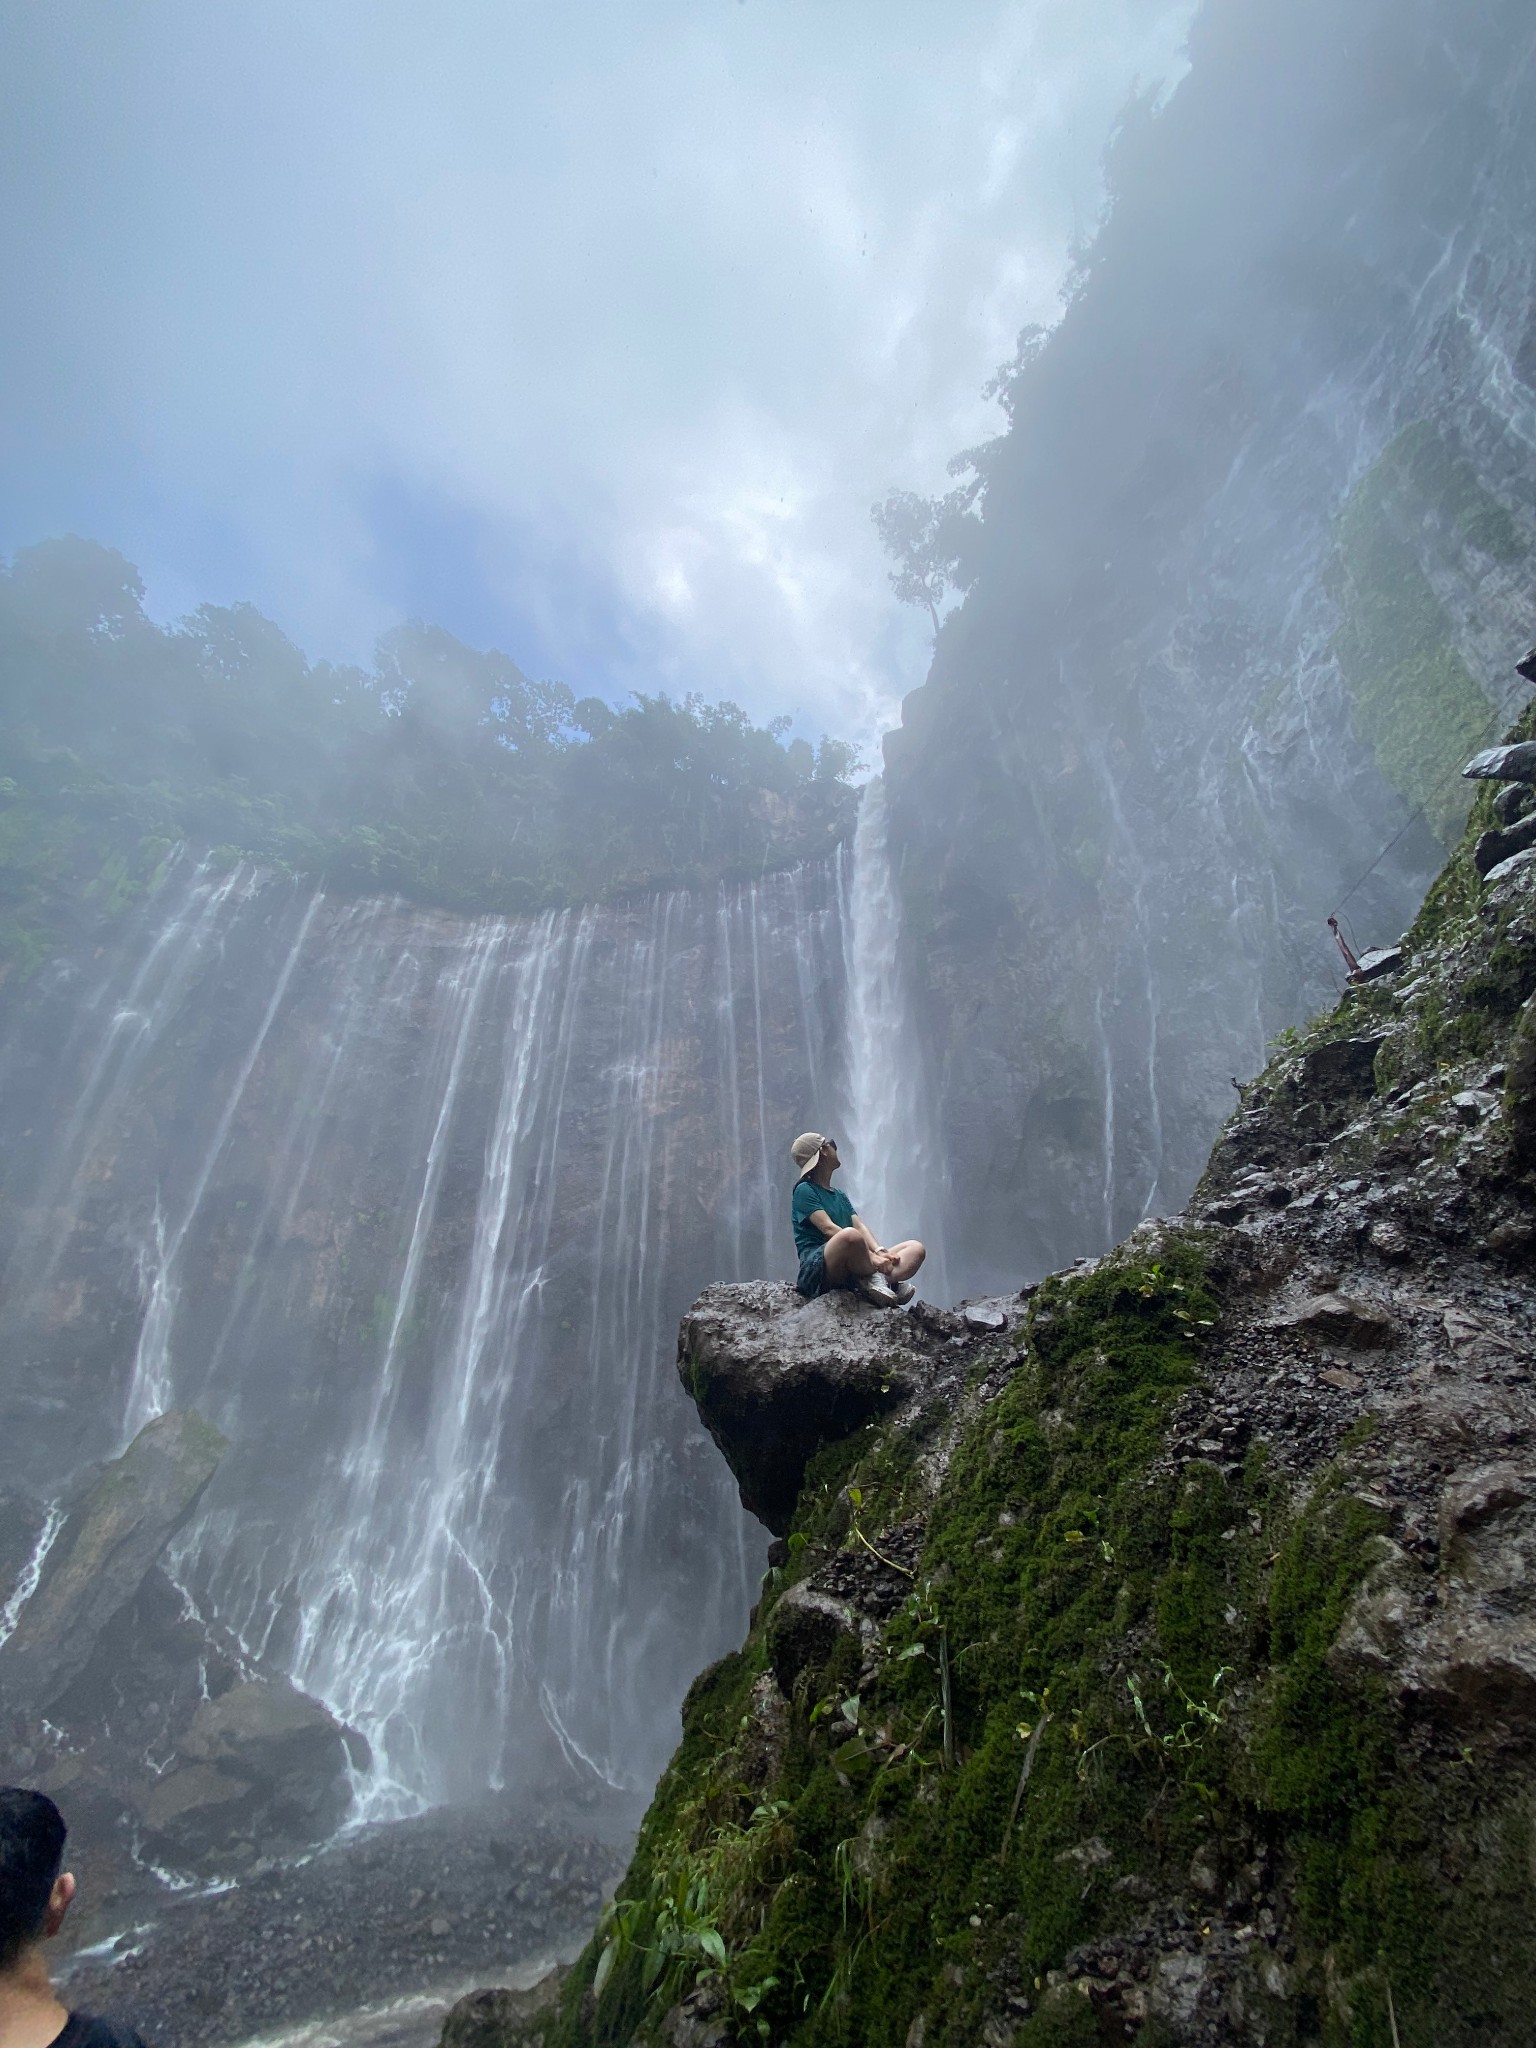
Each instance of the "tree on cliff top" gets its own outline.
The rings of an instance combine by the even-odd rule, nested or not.
[[[93,884],[112,860],[116,894],[144,877],[176,838],[308,872],[342,888],[383,889],[465,910],[508,911],[776,866],[827,850],[851,818],[853,750],[837,741],[786,743],[787,721],[757,727],[736,704],[645,694],[620,707],[526,675],[506,653],[469,648],[442,629],[413,620],[382,638],[372,670],[313,663],[251,605],[204,606],[166,630],[146,616],[138,571],[115,551],[72,537],[24,549],[0,575],[0,737],[10,792],[0,824],[0,954],[14,953],[15,922],[36,927],[40,897],[68,883]]]

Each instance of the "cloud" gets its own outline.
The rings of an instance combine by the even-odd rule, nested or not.
[[[138,0],[109,11],[71,0],[19,0],[0,29],[5,261],[14,311],[0,342],[7,483],[0,497],[0,545],[71,526],[113,541],[141,563],[160,609],[250,596],[315,655],[364,657],[377,631],[414,609],[584,690],[697,689],[734,696],[757,716],[788,709],[806,730],[872,735],[926,667],[927,628],[889,595],[867,509],[892,484],[939,489],[949,454],[997,427],[979,389],[1026,320],[1052,317],[1068,241],[1096,209],[1098,152],[1131,84],[1176,72],[1186,0],[999,0],[959,7],[871,0],[577,0],[559,9],[453,0],[429,11],[401,0]]]

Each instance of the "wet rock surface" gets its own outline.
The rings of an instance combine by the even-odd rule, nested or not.
[[[1536,783],[1536,743],[1526,741],[1503,745],[1480,752],[1467,765],[1463,772],[1468,779],[1501,781],[1525,784]]]
[[[678,1373],[738,1482],[742,1503],[777,1535],[786,1534],[806,1465],[822,1442],[842,1438],[911,1395],[931,1372],[927,1327],[899,1310],[874,1308],[849,1292],[837,1291],[806,1301],[788,1284],[758,1282],[706,1288],[683,1320],[678,1343]]]
[[[147,1425],[124,1454],[78,1486],[73,1504],[51,1510],[13,1494],[0,1507],[0,1617],[0,1718],[10,1774],[53,1794],[84,1827],[91,1845],[92,1891],[105,1910],[138,1890],[146,1861],[189,1880],[240,1876],[262,1856],[290,1854],[328,1840],[351,1806],[351,1773],[367,1763],[367,1744],[282,1674],[255,1664],[229,1632],[205,1622],[159,1560],[195,1507],[223,1453],[223,1440],[199,1415],[172,1412]]]
[[[89,1494],[67,1517],[45,1559],[38,1582],[0,1656],[0,1687],[8,1699],[33,1709],[48,1709],[86,1666],[102,1632],[137,1593],[169,1540],[192,1514],[227,1448],[225,1439],[199,1415],[188,1411],[164,1413],[140,1431],[123,1455],[106,1466]]]
[[[559,1966],[526,1990],[508,1987],[473,1991],[454,2003],[443,2024],[440,2048],[501,2048],[515,2032],[523,2048],[542,2048],[548,2022],[553,2016],[567,1969]]]
[[[422,2039],[434,2039],[444,2010],[473,1984],[487,1985],[536,1959],[567,1956],[584,1940],[621,1865],[634,1812],[623,1803],[585,1816],[545,1817],[489,1801],[475,1812],[443,1811],[344,1837],[301,1864],[260,1868],[233,1888],[211,1895],[147,1894],[138,1901],[135,1918],[104,1954],[82,1953],[64,1967],[66,1996],[81,2009],[106,2012],[137,2027],[156,2048],[191,2048],[236,2041],[441,1990],[415,2023]],[[106,1937],[99,1925],[81,1930],[99,1943]]]
[[[135,1803],[150,1854],[174,1863],[198,1862],[237,1828],[248,1840],[284,1844],[323,1841],[342,1823],[350,1805],[348,1766],[366,1767],[368,1746],[354,1733],[349,1740],[328,1710],[280,1678],[248,1678],[199,1706],[177,1746],[177,1761]]]

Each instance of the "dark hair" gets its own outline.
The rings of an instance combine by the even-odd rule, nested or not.
[[[41,1792],[15,1787],[0,1788],[0,1970],[8,1970],[43,1930],[51,1893],[62,1867],[67,1828],[55,1803]]]

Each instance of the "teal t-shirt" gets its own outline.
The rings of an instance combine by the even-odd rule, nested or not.
[[[809,1220],[812,1213],[822,1209],[839,1229],[847,1227],[854,1221],[855,1210],[848,1196],[836,1187],[823,1187],[808,1178],[796,1183],[792,1204],[793,1229],[797,1251],[802,1254],[825,1244],[824,1236]]]

